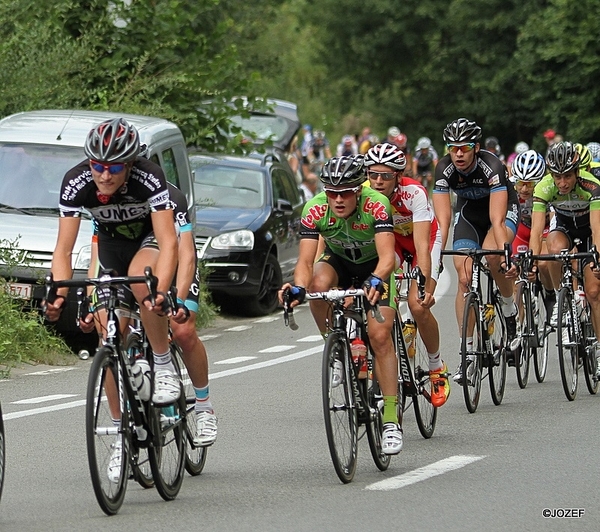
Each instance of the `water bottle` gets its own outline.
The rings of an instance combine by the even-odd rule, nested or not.
[[[484,316],[488,329],[488,333],[491,337],[494,332],[494,328],[495,308],[493,304],[487,302],[484,309]]]
[[[140,358],[134,362],[131,369],[135,387],[141,400],[146,401],[150,400],[151,390],[151,382],[150,378],[151,372],[149,364],[147,360]]]
[[[416,326],[413,320],[409,319],[405,321],[403,328],[403,334],[408,356],[411,358],[414,358],[416,350],[415,344],[416,338]]]
[[[367,363],[366,352],[367,348],[362,339],[356,337],[351,343],[351,349],[352,359],[355,366],[359,368],[358,377],[359,379],[363,379],[367,377]]]

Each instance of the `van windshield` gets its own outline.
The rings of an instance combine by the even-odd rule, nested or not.
[[[68,147],[15,143],[0,143],[0,204],[6,207],[13,207],[19,209],[58,209],[59,193],[61,184],[66,171],[85,159],[82,147]]]

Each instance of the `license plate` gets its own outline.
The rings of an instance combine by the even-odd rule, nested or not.
[[[18,283],[7,283],[7,290],[11,296],[20,299],[24,299],[29,300],[32,296],[32,285],[28,284]]]

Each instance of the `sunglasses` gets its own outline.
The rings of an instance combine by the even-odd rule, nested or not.
[[[358,192],[359,187],[353,187],[355,188],[341,189],[329,189],[325,188],[323,189],[329,199],[337,199],[338,195],[342,197],[342,199],[347,199]]]
[[[381,172],[373,171],[369,170],[367,173],[368,177],[375,180],[379,178],[380,177],[385,181],[393,180],[396,176],[398,172]]]
[[[98,171],[96,172],[102,173],[107,170],[111,174],[116,174],[124,170],[126,166],[124,163],[106,164],[101,163],[96,161],[90,160],[90,164],[93,170]]]
[[[475,143],[468,143],[466,144],[447,144],[447,148],[449,152],[453,153],[457,153],[459,150],[463,152],[464,153],[468,152],[474,149],[475,145]]]

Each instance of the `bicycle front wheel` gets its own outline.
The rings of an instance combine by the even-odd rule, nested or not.
[[[96,352],[89,374],[86,401],[86,438],[90,473],[95,496],[102,510],[108,515],[115,515],[122,505],[126,491],[128,474],[127,469],[131,436],[129,432],[127,414],[127,399],[119,363],[110,347],[101,347]]]
[[[417,391],[417,395],[413,398],[413,405],[416,419],[419,430],[422,436],[427,439],[431,438],[434,432],[437,418],[437,408],[432,405],[431,400],[431,384],[429,376],[429,357],[425,346],[421,338],[419,331],[415,338],[415,354],[413,358],[409,358],[409,363]]]
[[[578,362],[579,338],[577,337],[576,320],[572,307],[572,292],[567,288],[561,288],[559,292],[557,302],[558,308],[557,341],[559,362],[561,377],[564,393],[569,401],[573,401],[576,397],[578,381]]]
[[[169,405],[160,406],[149,403],[149,413],[153,444],[149,449],[150,463],[156,488],[159,493],[164,500],[173,500],[179,492],[183,481],[186,455],[186,428],[187,413],[185,396],[182,389],[179,400]],[[171,346],[172,359],[176,369],[180,369],[177,358],[173,356],[173,346]],[[182,374],[178,373],[180,379]]]
[[[537,349],[536,347],[537,339],[535,336],[535,329],[532,304],[533,304],[532,294],[529,283],[520,282],[517,292],[517,301],[519,309],[520,323],[520,331],[519,346],[516,353],[514,353],[516,374],[519,387],[523,389],[527,386],[530,367],[530,363],[531,357],[535,357]]]
[[[193,442],[196,432],[196,415],[195,408],[196,398],[195,391],[180,351],[178,347],[173,344],[171,346],[172,357],[175,361],[182,379],[183,391],[186,404],[186,446],[185,469],[192,476],[200,475],[205,465],[208,447],[195,446]]]
[[[358,431],[358,416],[352,389],[353,369],[350,365],[350,359],[347,342],[344,336],[332,331],[327,337],[324,348],[322,366],[322,395],[325,426],[330,454],[336,473],[343,483],[351,482],[355,473],[357,461]],[[341,371],[341,383],[339,377],[333,375]]]
[[[469,293],[466,297],[464,311],[462,329],[461,352],[461,364],[463,393],[467,409],[470,413],[474,413],[477,409],[480,397],[482,374],[482,357],[485,349],[482,332],[482,326],[479,316],[479,303],[477,295],[473,293]],[[472,330],[473,346],[468,346],[467,341],[467,336]]]
[[[537,303],[536,307],[538,314],[537,318],[534,322],[534,326],[537,334],[537,346],[534,358],[534,368],[536,379],[539,383],[543,382],[545,378],[548,364],[549,344],[549,336],[552,329],[549,323],[551,317],[547,315],[547,307],[544,298],[541,283],[536,284],[536,299]]]
[[[494,303],[495,307],[495,312],[494,319],[488,325],[488,330],[492,351],[487,357],[488,361],[488,376],[491,395],[493,402],[496,406],[500,405],[503,399],[506,380],[506,369],[507,365],[506,360],[507,338],[506,325],[505,320],[500,303],[497,299]],[[490,330],[493,326],[493,330]]]
[[[366,424],[367,437],[372,457],[375,464],[379,470],[384,471],[388,469],[392,457],[383,453],[381,444],[383,428],[382,418],[383,404],[383,396],[371,369],[367,378],[361,385],[365,385],[366,391],[367,403],[370,417]]]
[[[583,332],[583,351],[582,349],[584,376],[587,388],[590,394],[595,395],[598,391],[600,383],[597,377],[597,365],[596,350],[595,346],[596,340],[592,324],[590,320],[589,313],[586,313],[580,324]]]

